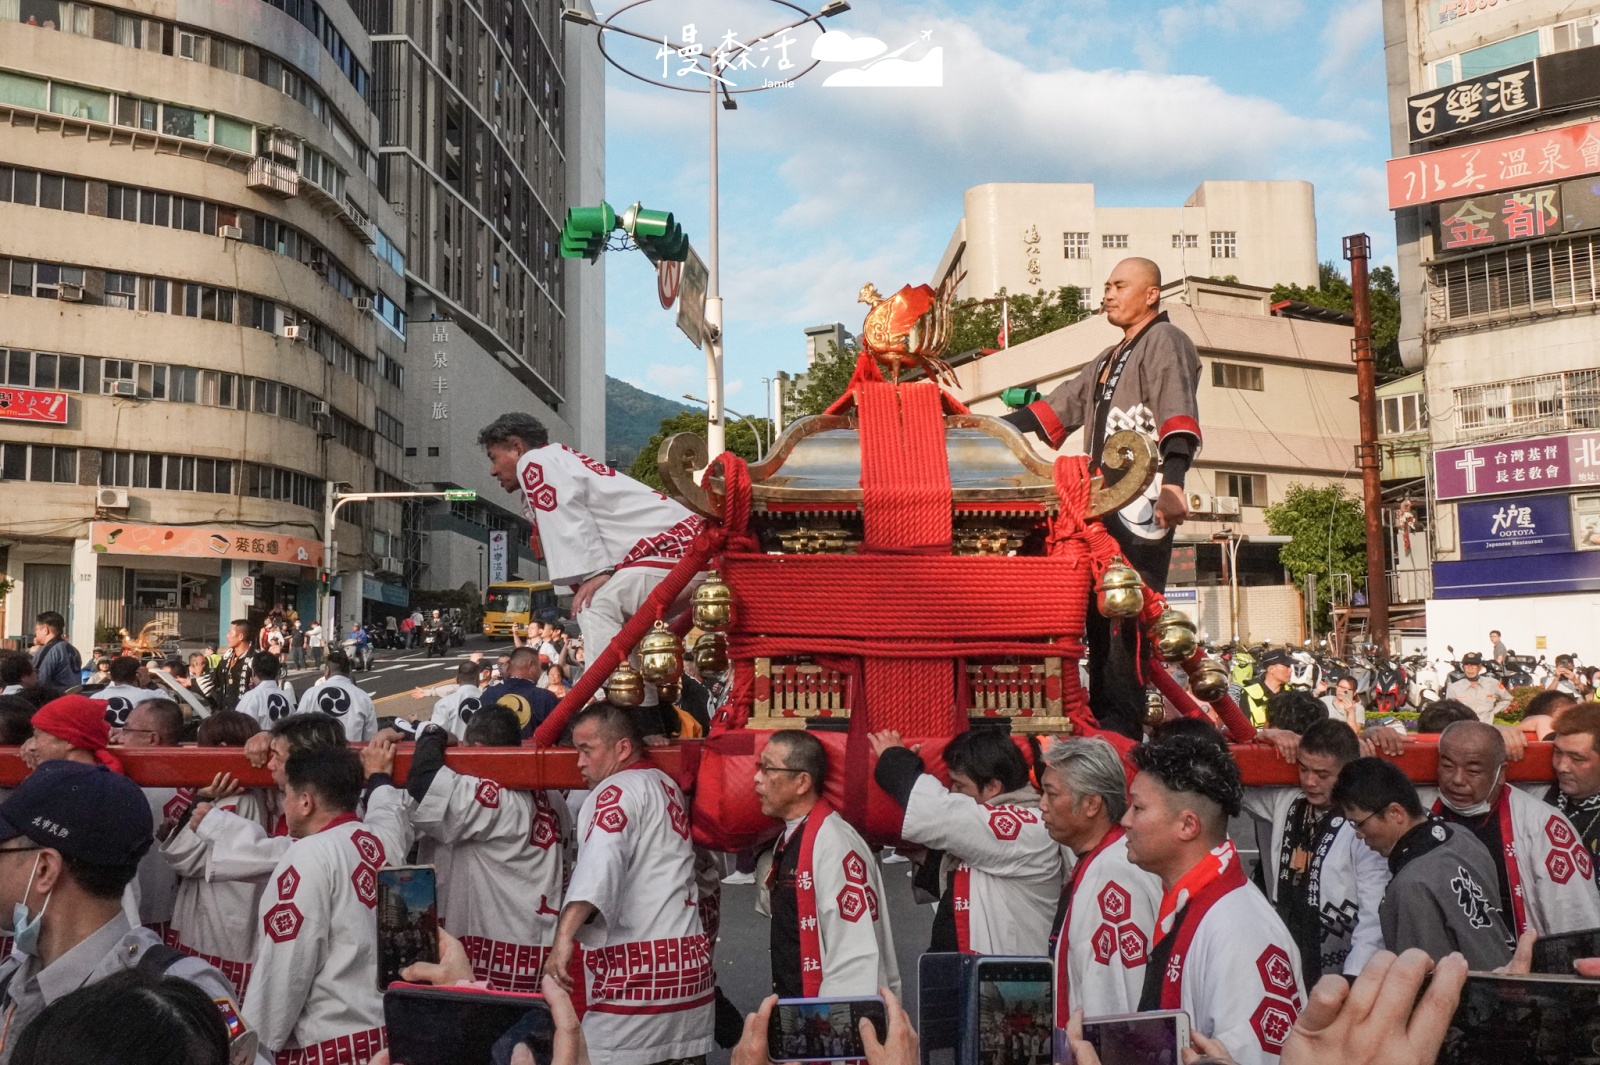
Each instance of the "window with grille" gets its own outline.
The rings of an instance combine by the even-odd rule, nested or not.
[[[1454,398],[1457,416],[1458,438],[1493,436],[1510,430],[1544,432],[1600,428],[1600,370],[1581,370],[1454,389]]]
[[[1267,484],[1265,475],[1218,471],[1216,475],[1216,495],[1237,497],[1241,506],[1261,507],[1267,505]]]
[[[1447,328],[1456,323],[1525,318],[1546,311],[1590,309],[1600,305],[1600,237],[1584,236],[1448,260],[1428,267],[1427,315],[1431,326]]]
[[[1235,231],[1211,231],[1210,235],[1211,245],[1211,258],[1231,259],[1237,258],[1237,239]]]
[[[1064,258],[1069,259],[1088,259],[1089,237],[1088,232],[1064,232]]]
[[[1127,234],[1104,234],[1102,237],[1102,247],[1109,249],[1126,249],[1129,245],[1129,238]]]
[[[1213,365],[1212,379],[1214,387],[1244,390],[1264,391],[1264,373],[1261,367],[1215,361]]]
[[[1198,245],[1198,234],[1177,233],[1172,235],[1171,243],[1172,249],[1197,249]]]

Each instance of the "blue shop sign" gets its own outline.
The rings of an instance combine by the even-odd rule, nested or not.
[[[363,598],[383,603],[387,605],[404,607],[409,605],[409,589],[379,581],[369,579],[363,582]]]
[[[1462,559],[1483,559],[1565,552],[1572,551],[1570,499],[1566,494],[1551,494],[1460,504],[1458,510]]]

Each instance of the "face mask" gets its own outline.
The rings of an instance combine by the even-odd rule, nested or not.
[[[39,865],[39,856],[37,856],[23,897],[24,901],[15,904],[13,910],[13,954],[24,957],[36,955],[44,914],[48,907],[51,895],[47,895],[46,899],[37,916],[30,917],[30,911],[26,901]]]
[[[1491,801],[1497,792],[1501,781],[1502,769],[1497,771],[1494,783],[1491,787],[1485,800],[1463,807],[1458,807],[1441,793],[1441,800],[1453,811],[1462,816],[1473,817],[1483,816],[1490,811],[1492,803]]]

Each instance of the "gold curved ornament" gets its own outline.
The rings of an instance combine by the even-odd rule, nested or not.
[[[1122,430],[1111,435],[1107,440],[1100,457],[1100,466],[1104,471],[1120,472],[1121,476],[1108,486],[1106,474],[1096,474],[1091,481],[1091,494],[1088,517],[1100,517],[1122,509],[1144,494],[1154,479],[1158,466],[1158,455],[1154,444],[1146,436],[1131,430]]]
[[[665,439],[658,450],[657,469],[668,494],[702,517],[719,520],[720,513],[709,491],[695,479],[695,474],[707,466],[709,458],[706,442],[696,433],[677,433]]]

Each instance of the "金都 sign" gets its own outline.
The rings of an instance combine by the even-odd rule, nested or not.
[[[1438,208],[1439,220],[1434,239],[1440,252],[1460,251],[1561,234],[1564,226],[1561,191],[1559,186],[1544,186],[1507,192],[1487,194],[1458,201],[1447,201]]]

